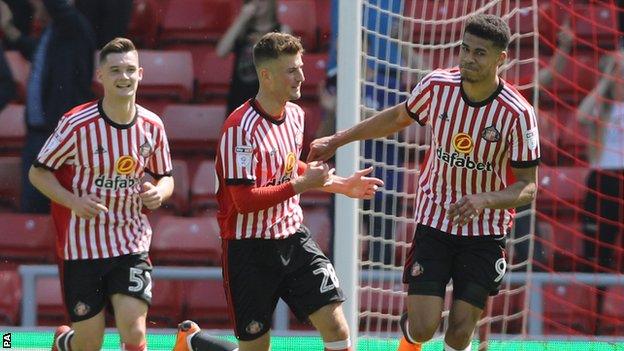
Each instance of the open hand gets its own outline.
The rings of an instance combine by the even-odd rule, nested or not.
[[[365,199],[370,199],[374,196],[376,191],[379,187],[384,185],[384,182],[380,179],[372,177],[365,177],[373,171],[373,166],[365,169],[357,171],[350,177],[346,178],[345,184],[347,191],[343,194],[352,198]]]

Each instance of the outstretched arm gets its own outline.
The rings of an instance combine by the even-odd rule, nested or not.
[[[415,121],[408,114],[405,103],[401,103],[380,112],[365,120],[360,122],[347,130],[338,132],[334,135],[317,139],[311,142],[308,158],[308,162],[317,160],[324,161],[332,157],[335,153],[337,148],[341,146],[357,140],[364,140],[384,137],[401,130]]]

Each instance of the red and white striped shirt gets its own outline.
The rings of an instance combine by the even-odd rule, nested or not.
[[[406,104],[407,112],[421,125],[429,124],[432,130],[431,147],[423,163],[422,171],[419,177],[419,190],[415,216],[416,222],[453,234],[467,236],[494,235],[504,235],[512,224],[515,209],[486,209],[474,220],[463,226],[453,226],[446,217],[449,206],[468,194],[499,191],[514,182],[511,167],[532,167],[538,164],[540,156],[539,138],[536,118],[533,108],[512,85],[501,79],[499,87],[490,98],[478,103],[469,101],[462,88],[459,68],[436,70],[427,75],[413,90]]]
[[[64,115],[53,133],[42,148],[34,165],[51,170],[66,189],[77,195],[94,194],[103,200],[103,204],[108,210],[91,219],[80,218],[73,211],[56,203],[52,203],[52,214],[57,232],[57,249],[59,257],[68,260],[105,258],[148,251],[150,245],[152,232],[146,216],[141,212],[142,204],[139,194],[142,190],[141,180],[146,171],[156,178],[169,175],[172,169],[168,143],[162,122],[157,115],[138,105],[136,116],[130,124],[120,126],[106,116],[99,102],[94,101],[76,107]]]
[[[218,181],[217,199],[219,204],[218,217],[222,239],[245,239],[249,238],[280,239],[288,237],[298,231],[303,219],[302,210],[299,204],[299,195],[295,195],[287,200],[272,207],[255,212],[238,213],[227,187],[245,184],[261,187],[279,185],[297,177],[298,160],[302,149],[304,125],[304,111],[294,103],[287,102],[281,120],[275,119],[262,110],[256,101],[252,99],[246,102],[233,112],[226,120],[223,127],[216,160],[216,169]]]

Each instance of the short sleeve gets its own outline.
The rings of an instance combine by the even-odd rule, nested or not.
[[[255,168],[255,156],[253,143],[250,135],[240,126],[233,126],[225,130],[220,141],[219,150],[222,161],[222,170],[226,184],[252,184],[256,181]]]
[[[414,88],[405,103],[406,109],[410,117],[417,121],[420,125],[426,125],[429,116],[429,112],[431,96],[431,78],[435,71],[425,76]]]
[[[68,118],[62,118],[54,131],[47,140],[40,151],[34,164],[35,167],[41,167],[53,171],[61,167],[67,160],[75,155],[76,151],[76,135],[73,129],[70,125]]]
[[[172,163],[170,153],[170,149],[167,136],[164,128],[158,128],[157,143],[155,150],[151,155],[148,163],[147,164],[147,170],[150,175],[157,179],[166,176],[170,176],[172,172]]]
[[[533,109],[529,107],[527,110],[520,114],[513,124],[509,140],[510,146],[510,158],[512,167],[521,168],[526,168],[535,166],[539,163],[540,155],[539,133],[537,124],[537,120]]]

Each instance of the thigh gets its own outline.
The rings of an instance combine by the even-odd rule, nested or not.
[[[410,327],[412,329],[414,329],[421,333],[433,335],[438,328],[441,318],[444,302],[444,298],[438,296],[424,295],[409,295],[407,298],[407,309]]]
[[[317,243],[312,240],[307,229],[303,227],[291,240],[292,256],[285,268],[287,268],[288,272],[280,289],[281,296],[299,320],[306,320],[312,314],[324,306],[334,303],[345,301],[344,293],[340,287],[340,283],[332,264],[319,247]]]
[[[493,296],[498,293],[500,285],[505,274],[507,266],[504,240],[495,240],[492,238],[475,238],[474,243],[465,243],[473,238],[460,238],[465,242],[458,249],[455,259],[452,272],[453,284],[453,297],[467,302],[480,309],[483,309],[489,295]]]
[[[107,299],[105,291],[105,284],[102,275],[103,264],[102,260],[75,260],[71,261],[63,261],[59,268],[62,273],[61,279],[65,305],[71,321],[75,323],[87,320],[95,316],[103,309],[106,304]]]
[[[279,268],[271,263],[276,259],[276,253],[271,248],[272,242],[262,239],[255,240],[224,240],[223,245],[223,268],[224,287],[230,308],[231,318],[234,322],[234,330],[237,338],[242,341],[251,341],[261,338],[270,330],[272,323],[272,318],[278,298],[278,288],[283,275]]]
[[[113,266],[107,273],[105,277],[107,288],[107,295],[122,294],[144,301],[147,305],[151,305],[152,295],[152,282],[151,273],[153,268],[147,253],[132,254],[121,256],[114,258],[114,262]]]
[[[146,328],[146,319],[148,308],[148,304],[144,301],[131,296],[120,294],[115,294],[110,297],[114,312],[116,325],[122,342],[133,344],[140,343],[145,336]]]
[[[453,248],[450,241],[451,235],[439,231],[428,226],[418,225],[414,235],[411,248],[404,268],[403,277],[403,282],[408,285],[408,295],[423,295],[436,296],[444,298],[447,285],[451,277],[451,269],[453,261]]]

